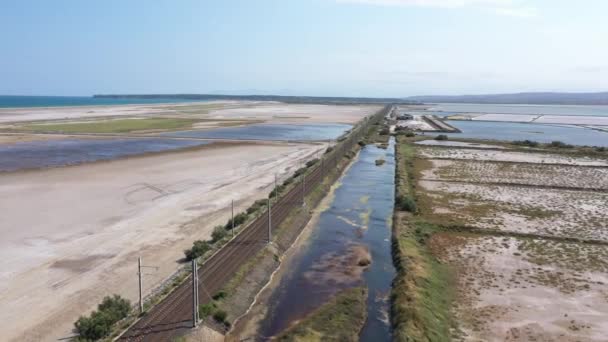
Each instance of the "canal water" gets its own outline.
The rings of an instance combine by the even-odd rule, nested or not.
[[[161,139],[155,138],[143,138],[141,139],[70,139],[24,142],[7,145],[0,145],[0,172],[7,172],[25,169],[34,169],[72,165],[104,160],[109,160],[127,156],[131,156],[146,153],[167,151],[209,144],[209,142],[193,140]]]
[[[388,149],[382,149],[372,145],[365,146],[352,166],[340,180],[341,184],[335,191],[333,200],[328,209],[321,213],[318,223],[314,228],[303,250],[299,252],[269,300],[270,305],[267,316],[263,321],[260,333],[263,336],[273,336],[281,332],[293,322],[312,312],[341,290],[357,286],[364,286],[368,287],[367,312],[367,320],[360,336],[360,341],[390,341],[391,336],[389,320],[389,295],[395,272],[392,262],[390,248],[391,226],[394,198],[394,141],[392,137]],[[371,264],[365,269],[353,263],[350,257],[366,249],[371,253]],[[384,159],[386,164],[379,166],[375,165],[376,159]]]
[[[246,126],[218,128],[203,130],[195,130],[165,133],[165,135],[175,137],[203,138],[216,139],[233,139],[256,140],[321,140],[336,139],[352,127],[351,125],[343,124],[304,124],[300,125],[288,124],[255,124]]]

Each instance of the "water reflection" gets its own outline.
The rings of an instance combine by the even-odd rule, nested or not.
[[[360,285],[368,287],[369,293],[367,301],[368,311],[368,318],[361,334],[361,341],[389,341],[391,336],[388,319],[388,296],[395,273],[390,252],[390,224],[392,215],[394,198],[394,144],[392,140],[387,150],[369,145],[362,150],[358,158],[344,176],[329,209],[322,213],[305,250],[300,253],[270,299],[269,313],[265,319],[260,332],[262,336],[272,336],[287,328],[290,323],[313,311],[342,289]],[[366,268],[362,268],[352,261],[365,256],[371,253],[371,265]],[[386,163],[380,167],[375,164],[376,159],[385,159]]]
[[[209,144],[209,142],[190,140],[162,139],[155,138],[145,139],[72,139],[24,142],[7,145],[0,145],[0,171],[15,171],[23,169],[29,169],[64,166],[117,158],[152,152],[158,152]]]
[[[205,130],[196,130],[166,133],[167,136],[187,137],[198,138],[227,139],[266,140],[322,140],[335,139],[351,128],[351,125],[341,124],[290,125],[280,124],[256,124],[247,126],[218,128]]]

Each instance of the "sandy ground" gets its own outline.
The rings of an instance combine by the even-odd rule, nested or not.
[[[118,105],[96,106],[79,106],[57,107],[6,108],[0,109],[0,123],[27,121],[68,119],[105,117],[120,116],[126,116],[170,114],[176,112],[174,108],[185,108],[192,105],[201,106],[205,106],[208,108],[214,108],[226,106],[243,106],[249,104],[246,102],[224,101],[212,101],[214,102],[194,103],[162,104],[148,104]]]
[[[581,157],[573,157],[556,154],[543,153],[504,151],[490,151],[470,149],[449,149],[439,148],[425,147],[417,149],[418,155],[423,158],[440,159],[461,159],[483,161],[498,161],[528,163],[555,164],[582,165],[585,166],[608,166],[608,160],[599,158]]]
[[[0,217],[0,258],[4,261],[0,276],[0,328],[4,340],[26,341],[51,340],[69,336],[72,324],[77,317],[94,308],[104,295],[118,293],[134,301],[137,296],[137,256],[143,256],[144,264],[160,267],[145,276],[144,285],[146,292],[175,271],[183,251],[194,239],[208,238],[214,225],[224,223],[228,217],[230,200],[234,200],[241,211],[256,199],[265,197],[277,171],[281,177],[292,172],[305,159],[318,152],[320,145],[305,145],[243,144],[241,145],[165,154],[63,168],[0,175],[0,207],[3,213]]]
[[[447,262],[457,274],[457,303],[455,313],[460,325],[460,336],[466,341],[605,341],[608,331],[605,318],[608,313],[608,266],[606,262],[608,247],[538,240],[528,240],[506,237],[474,237],[455,234],[435,234],[430,243],[431,249],[443,262]]]
[[[367,105],[351,106],[313,105],[272,103],[272,104],[252,106],[245,108],[235,108],[214,110],[210,112],[210,117],[221,119],[256,119],[267,120],[273,123],[337,123],[352,124],[360,120],[365,116],[375,112],[381,108],[381,106],[371,106]]]
[[[184,337],[187,342],[222,342],[225,340],[224,335],[205,326],[202,326],[198,329],[197,329],[190,334]]]
[[[8,109],[0,109],[0,124],[6,124],[14,122],[44,120],[87,119],[109,117],[133,117],[160,116],[205,119],[228,119],[261,120],[277,123],[339,123],[352,124],[380,109],[382,106],[355,105],[351,106],[288,104],[273,102],[226,101],[170,104],[138,105],[89,106],[75,107],[22,108]]]

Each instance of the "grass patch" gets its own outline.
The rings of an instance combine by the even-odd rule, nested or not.
[[[391,318],[394,330],[394,341],[451,341],[451,333],[454,323],[451,312],[451,307],[453,299],[453,276],[450,269],[435,258],[427,246],[427,242],[433,233],[440,229],[435,226],[424,222],[412,223],[410,214],[398,214],[394,224],[392,246],[393,258],[397,273],[391,294]]]
[[[16,130],[20,131],[39,132],[76,133],[125,133],[137,131],[158,130],[165,130],[186,129],[190,128],[200,120],[194,119],[172,118],[148,118],[144,119],[126,118],[122,119],[83,122],[49,123],[38,123],[25,125],[17,127]]]
[[[367,289],[359,287],[346,290],[336,295],[333,299],[305,318],[281,334],[277,339],[279,341],[357,341],[359,337],[359,333],[365,322],[367,313],[366,309]]]
[[[431,236],[442,229],[425,221],[422,217],[411,215],[416,212],[416,192],[415,177],[420,171],[415,168],[415,146],[404,137],[398,135],[396,147],[396,203],[393,221],[392,251],[394,264],[397,272],[391,293],[391,317],[394,341],[450,341],[454,323],[451,312],[453,297],[453,276],[448,266],[440,263],[432,253],[427,243]]]

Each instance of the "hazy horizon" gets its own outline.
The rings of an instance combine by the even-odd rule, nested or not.
[[[186,0],[178,2],[108,1],[81,2],[64,0],[55,2],[25,1],[6,6],[0,14],[3,53],[0,57],[0,95],[89,96],[95,94],[177,94],[257,94],[364,97],[402,97],[428,95],[498,94],[528,92],[599,92],[608,90],[608,45],[604,42],[608,29],[603,16],[608,12],[608,3],[597,0],[577,4],[564,0],[378,0],[241,1],[220,2]]]

